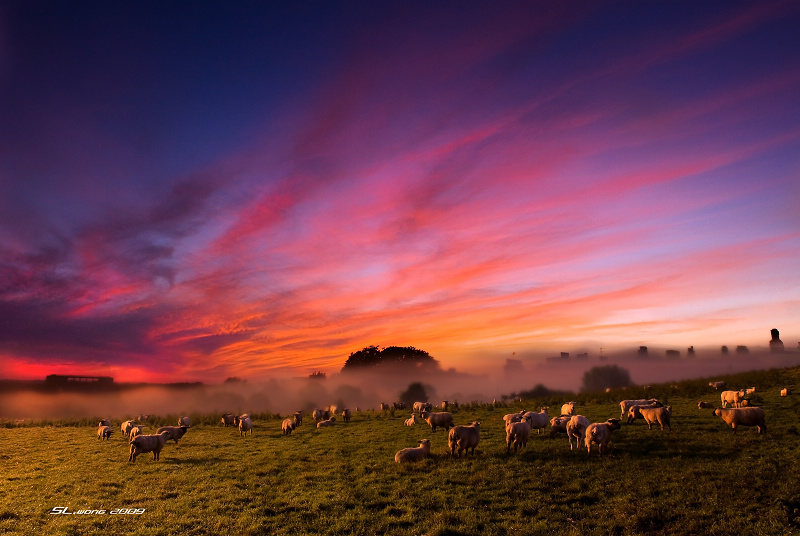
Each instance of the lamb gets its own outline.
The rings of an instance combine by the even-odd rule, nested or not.
[[[783,388],[780,392],[780,396],[783,397],[785,397],[789,395],[790,393],[789,389],[787,388]]]
[[[412,413],[410,418],[404,421],[405,426],[412,426],[419,423],[420,422],[416,414]]]
[[[591,456],[591,447],[592,443],[597,444],[601,457],[607,449],[612,432],[621,428],[619,419],[609,419],[604,423],[593,423],[587,426],[584,440],[588,455]]]
[[[165,426],[157,429],[156,434],[167,433],[167,440],[173,440],[177,446],[178,441],[184,436],[188,429],[188,427],[184,426]]]
[[[717,407],[712,413],[712,415],[721,417],[723,421],[731,425],[735,434],[738,426],[757,426],[759,434],[766,433],[765,417],[763,409],[759,407],[737,408],[721,408]]]
[[[422,419],[426,421],[431,427],[434,433],[437,427],[444,427],[446,431],[454,426],[452,414],[445,412],[430,413],[424,410],[421,414]]]
[[[713,382],[709,382],[709,386],[714,388],[716,390],[724,389],[727,385],[725,381],[711,381]]]
[[[252,422],[249,416],[246,414],[239,417],[239,427],[240,437],[245,436],[249,433],[252,437]]]
[[[282,423],[282,431],[283,435],[289,435],[295,430],[296,424],[292,419],[286,418]]]
[[[111,426],[111,420],[109,419],[101,419],[99,422],[98,426],[100,427],[105,426]]]
[[[566,415],[560,415],[562,416],[553,417],[550,421],[551,430],[550,431],[550,439],[554,438],[557,434],[562,433],[567,433],[567,424],[570,420],[572,416]]]
[[[522,448],[526,446],[531,434],[531,428],[528,421],[524,420],[520,422],[510,423],[506,426],[506,434],[507,452],[509,452],[513,441],[514,446],[514,451],[517,452],[518,448]]]
[[[419,461],[430,455],[430,440],[426,439],[422,439],[420,442],[420,446],[415,448],[405,448],[398,451],[395,455],[395,462],[399,463],[408,462],[414,462]]]
[[[331,417],[325,420],[323,420],[317,423],[317,428],[326,427],[335,425],[336,420],[335,416],[331,416]]]
[[[627,424],[631,424],[637,419],[642,419],[644,418],[640,410],[647,408],[657,408],[662,407],[662,405],[650,404],[648,405],[644,405],[634,406],[630,407],[627,420]]]
[[[660,403],[656,398],[652,398],[650,399],[624,400],[620,402],[621,413],[620,420],[625,418],[626,414],[628,414],[632,406],[638,406],[659,405]]]
[[[458,453],[458,459],[463,451],[471,452],[474,456],[474,451],[480,440],[480,422],[473,422],[466,426],[462,425],[456,426],[450,430],[448,440],[448,446],[452,456],[456,457],[456,450]]]
[[[342,410],[341,415],[343,419],[343,422],[348,423],[350,422],[351,417],[352,413],[350,409],[346,408]]]
[[[654,423],[658,423],[663,431],[665,424],[671,431],[671,426],[670,421],[672,408],[670,405],[665,407],[658,407],[652,408],[640,407],[638,408],[642,416],[648,425],[648,429],[651,430]]]
[[[571,401],[566,403],[562,405],[561,411],[561,415],[567,415],[571,416],[575,414],[575,407],[577,403],[575,401]]]
[[[303,418],[303,411],[298,411],[294,413],[293,418],[295,426],[301,426]]]
[[[135,425],[130,429],[128,437],[131,439],[139,435],[142,435],[143,431],[143,426],[139,425]]]
[[[160,453],[167,440],[169,433],[165,431],[154,435],[139,435],[130,441],[130,447],[129,462],[135,463],[136,457],[142,453],[153,452],[154,460],[159,461]]]
[[[112,432],[112,428],[107,425],[99,426],[97,432],[97,438],[101,440],[106,440],[111,437]]]
[[[191,421],[190,417],[186,416],[180,418],[179,417],[177,426],[182,427],[180,426],[191,427]]]
[[[134,425],[134,421],[132,420],[128,420],[121,423],[121,430],[124,436],[128,438],[130,431]]]
[[[542,407],[539,412],[526,412],[523,419],[528,421],[532,429],[536,429],[538,434],[545,428],[549,422],[549,417],[547,412],[548,408],[546,407]]]
[[[222,415],[221,420],[221,424],[225,426],[226,427],[233,425],[238,426],[237,419],[237,417],[232,414],[228,413],[226,413]]]
[[[722,391],[721,396],[722,408],[726,408],[728,404],[732,404],[734,408],[740,407],[741,400],[745,397],[745,392],[742,390],[738,391]]]
[[[698,405],[698,409],[710,409],[716,407],[712,404],[707,402],[701,401],[699,401],[697,407]]]
[[[503,420],[505,421],[505,425],[507,426],[512,423],[521,422],[526,412],[525,410],[522,410],[518,413],[513,413],[504,415]]]
[[[570,444],[570,449],[573,449],[572,439],[576,439],[575,446],[577,449],[585,440],[585,436],[586,430],[590,423],[589,419],[581,415],[573,415],[567,424],[567,430],[568,440]]]

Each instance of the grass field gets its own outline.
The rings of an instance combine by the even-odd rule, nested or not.
[[[779,397],[779,387],[800,385],[800,372],[797,368],[744,374],[728,378],[729,386],[759,386],[757,401],[766,411],[768,432],[765,437],[746,427],[736,434],[709,410],[698,410],[697,400],[720,401],[703,379],[671,386],[654,386],[647,391],[673,406],[673,431],[648,430],[641,420],[614,433],[611,456],[587,458],[585,449],[571,453],[565,436],[535,435],[522,452],[506,454],[502,415],[521,408],[533,409],[550,404],[552,416],[566,399],[532,400],[501,407],[475,403],[463,405],[453,414],[457,424],[481,420],[483,433],[475,456],[456,460],[446,454],[447,433],[442,430],[433,431],[425,424],[407,427],[402,424],[410,412],[361,412],[350,423],[319,430],[308,420],[289,437],[282,436],[277,416],[255,415],[253,437],[240,438],[237,430],[215,426],[216,416],[193,415],[196,424],[178,444],[168,443],[156,463],[150,454],[141,455],[135,464],[128,463],[128,446],[115,421],[115,433],[108,442],[96,440],[94,419],[0,426],[0,534],[412,534],[441,535],[514,534],[788,534],[799,529],[789,524],[780,500],[800,500],[800,395]],[[644,391],[577,395],[578,411],[596,423],[619,415],[618,400],[643,396]],[[433,456],[416,465],[397,465],[392,458],[399,448],[415,446],[420,438],[431,438]],[[49,514],[56,506],[71,510],[105,510],[105,514]],[[145,509],[139,514],[110,514],[112,509]],[[162,416],[153,424],[172,423],[174,416]]]

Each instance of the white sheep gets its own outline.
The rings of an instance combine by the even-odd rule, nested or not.
[[[554,438],[557,434],[562,433],[567,433],[567,429],[566,427],[572,416],[566,415],[562,415],[554,417],[550,420],[550,439]]]
[[[145,428],[141,425],[135,425],[130,429],[128,437],[131,439],[139,435],[143,435],[143,428]]]
[[[571,401],[562,405],[561,411],[561,415],[567,416],[571,416],[575,414],[575,407],[577,403],[575,401]]]
[[[98,426],[97,434],[97,438],[101,440],[106,440],[111,437],[112,432],[112,428],[108,425]]]
[[[459,459],[462,452],[470,453],[470,448],[474,456],[474,451],[480,440],[480,422],[476,421],[467,426],[461,425],[453,427],[450,431],[448,439],[448,446],[452,456],[456,456],[457,451]]]
[[[327,411],[329,415],[334,415],[336,414],[338,410],[338,406],[336,405],[331,405],[325,410]]]
[[[790,390],[787,388],[783,388],[780,392],[780,396],[783,397],[785,397],[789,395],[790,394]]]
[[[419,423],[420,422],[416,414],[412,413],[410,417],[403,422],[407,426],[412,426]]]
[[[636,405],[630,407],[628,414],[627,420],[627,424],[631,424],[637,419],[642,419],[644,418],[640,411],[641,409],[648,408],[657,408],[663,406],[659,403],[660,404]]]
[[[419,402],[414,402],[413,407],[413,411],[416,412],[422,413],[424,411],[430,412],[432,409],[432,404],[427,402],[421,402],[417,401]]]
[[[315,408],[312,413],[312,418],[316,421],[314,422],[319,422],[327,418],[325,415],[326,411],[322,409],[318,408]]]
[[[98,426],[100,427],[105,426],[109,426],[109,428],[112,424],[110,419],[101,419],[99,422]]]
[[[226,427],[233,425],[238,427],[238,418],[232,414],[226,413],[222,415],[220,423]]]
[[[520,422],[510,423],[506,426],[506,434],[507,452],[511,451],[510,450],[512,442],[516,453],[519,447],[520,449],[526,446],[531,434],[531,428],[529,422],[525,420]]]
[[[133,420],[128,420],[121,423],[121,430],[124,436],[128,437],[131,429],[135,425]]]
[[[398,451],[395,455],[395,462],[399,463],[408,462],[415,462],[421,460],[430,455],[430,440],[426,439],[422,439],[420,442],[420,446],[415,448],[405,448]]]
[[[167,434],[167,440],[174,440],[175,444],[185,435],[188,429],[186,426],[165,426],[157,429],[157,435],[166,432]]]
[[[289,435],[295,430],[296,424],[292,419],[288,418],[282,421],[282,431],[283,435]]]
[[[138,423],[143,423],[147,421],[151,415],[139,414],[136,419]]]
[[[388,403],[382,403],[384,402],[380,403],[380,409],[381,411],[385,411],[389,409],[389,407],[390,407]]]
[[[350,422],[352,413],[350,409],[346,408],[342,410],[341,415],[343,419],[343,422],[348,423]]]
[[[326,427],[335,425],[336,420],[335,416],[332,416],[326,420],[323,420],[317,423],[317,428]]]
[[[549,423],[550,419],[547,412],[548,408],[543,406],[538,413],[529,411],[524,414],[523,419],[524,420],[528,421],[532,429],[536,429],[538,435]]]
[[[625,418],[625,417],[629,412],[631,407],[636,406],[640,406],[657,405],[661,403],[655,398],[650,399],[624,400],[620,402],[621,413],[620,420]]]
[[[154,460],[158,461],[160,457],[160,453],[166,442],[169,434],[167,431],[153,435],[140,435],[134,438],[130,442],[129,462],[135,463],[136,457],[142,453],[153,452]]]
[[[740,407],[741,401],[745,395],[745,391],[740,390],[738,391],[722,391],[721,396],[722,408],[726,408],[729,404],[736,408]]]
[[[240,437],[245,436],[249,433],[252,437],[252,431],[253,427],[252,425],[252,421],[249,416],[245,415],[239,417],[239,427]]]
[[[745,389],[745,395],[753,394],[756,393],[756,388],[755,386],[750,388]]]
[[[448,430],[454,426],[452,414],[448,412],[444,412],[430,413],[426,410],[421,413],[422,418],[429,424],[435,433],[436,427],[443,427]]]
[[[448,409],[449,405],[449,401],[445,400],[443,402],[442,400],[441,406],[440,406],[443,411],[445,411]]]
[[[712,404],[707,402],[701,401],[697,404],[698,409],[710,409],[716,407]]]
[[[759,434],[766,434],[765,415],[763,409],[759,407],[735,408],[718,408],[713,411],[712,415],[721,417],[723,421],[731,425],[735,434],[738,426],[757,426]]]
[[[639,410],[642,416],[648,425],[648,429],[651,430],[654,423],[658,423],[663,431],[665,424],[671,431],[671,426],[670,421],[672,408],[670,405],[665,407],[655,407],[653,408],[639,407]]]
[[[584,440],[588,455],[591,456],[591,446],[593,443],[598,445],[599,452],[602,457],[608,447],[612,432],[621,428],[619,419],[609,419],[604,423],[593,423],[587,426]]]
[[[181,416],[178,420],[177,426],[182,427],[180,426],[191,427],[191,424],[192,425],[190,417],[186,416],[182,417]]]
[[[716,390],[724,389],[727,385],[725,381],[711,381],[713,382],[709,382],[709,386],[714,388]]]
[[[522,421],[524,415],[527,412],[523,409],[518,413],[513,413],[504,415],[503,419],[506,427],[510,424]]]
[[[566,426],[569,444],[572,451],[573,447],[572,440],[576,439],[575,446],[577,449],[583,441],[584,443],[586,430],[590,423],[589,419],[581,415],[573,415],[570,419]]]
[[[300,426],[302,425],[303,415],[303,411],[301,410],[302,411],[297,411],[293,414],[293,418],[295,426]]]

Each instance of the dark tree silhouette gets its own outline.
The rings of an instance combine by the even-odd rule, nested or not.
[[[342,371],[371,368],[377,366],[383,366],[391,364],[412,368],[417,367],[429,367],[438,368],[440,364],[425,351],[411,347],[402,347],[392,346],[381,349],[377,346],[368,346],[361,350],[351,353],[343,366]]]
[[[407,405],[407,407],[412,407],[414,402],[420,401],[421,402],[428,402],[428,394],[423,384],[419,382],[410,383],[406,391],[399,394],[399,400]]]
[[[594,367],[585,372],[583,378],[583,386],[581,390],[585,392],[605,390],[607,388],[616,388],[630,386],[632,383],[628,371],[616,365],[609,365],[605,366]]]

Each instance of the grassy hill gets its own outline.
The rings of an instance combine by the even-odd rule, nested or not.
[[[129,465],[127,442],[117,430],[108,442],[95,439],[95,419],[0,426],[0,533],[17,534],[407,534],[450,535],[495,534],[786,534],[800,529],[791,525],[780,501],[800,501],[800,430],[800,395],[779,397],[779,388],[800,386],[800,368],[716,376],[735,388],[758,386],[756,401],[766,410],[768,434],[759,436],[754,429],[743,428],[736,434],[709,410],[697,408],[698,399],[718,404],[719,395],[707,386],[709,379],[577,395],[578,411],[596,423],[619,415],[619,399],[656,396],[673,407],[672,431],[651,430],[640,421],[614,432],[611,456],[587,458],[585,449],[571,452],[565,436],[534,435],[525,450],[507,455],[502,417],[507,412],[549,405],[553,416],[569,397],[529,400],[497,407],[487,404],[464,404],[453,414],[457,424],[482,421],[482,440],[474,457],[453,459],[446,453],[447,433],[424,425],[403,426],[409,412],[361,412],[349,423],[319,430],[308,420],[290,436],[281,436],[279,415],[255,415],[253,437],[240,438],[237,430],[216,425],[219,416],[193,415],[195,425],[178,444],[167,444],[158,463],[148,454]],[[433,456],[415,465],[398,465],[392,459],[398,449],[416,445],[421,438],[431,439]],[[69,511],[106,510],[101,514],[50,515],[54,507],[67,507]],[[160,416],[148,431],[163,423],[173,424],[174,416]],[[111,514],[112,509],[144,509],[140,514]]]

